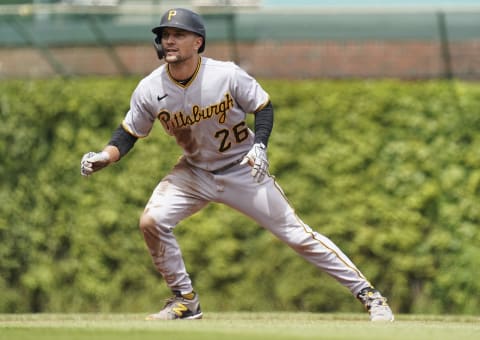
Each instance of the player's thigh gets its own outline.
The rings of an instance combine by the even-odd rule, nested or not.
[[[260,184],[252,184],[248,182],[243,186],[238,186],[236,195],[237,199],[229,199],[225,203],[251,218],[259,224],[294,249],[300,249],[308,245],[312,246],[312,229],[302,221],[296,214],[280,186],[273,177],[268,177]]]
[[[283,191],[274,178],[268,176],[260,183],[255,182],[249,172],[239,171],[233,178],[231,182],[232,187],[228,189],[229,194],[225,195],[222,202],[246,215],[254,220],[261,225],[269,229],[274,226],[279,226],[288,224],[297,223],[293,209],[290,205]]]
[[[142,219],[148,218],[153,219],[156,225],[164,228],[173,229],[179,222],[195,213],[204,207],[208,202],[207,198],[205,197],[190,184],[195,181],[194,174],[186,167],[175,167],[170,174],[165,177],[155,188],[145,208]]]

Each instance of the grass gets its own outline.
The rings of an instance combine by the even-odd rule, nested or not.
[[[416,339],[427,340],[445,340],[449,339],[460,340],[480,339],[480,316],[443,316],[399,315],[394,323],[371,323],[365,314],[321,314],[299,313],[206,313],[203,320],[181,321],[144,321],[144,315],[132,314],[0,314],[0,340],[112,340],[159,340],[163,339],[180,340],[204,340],[223,339],[227,340],[308,339],[352,339],[412,340]]]

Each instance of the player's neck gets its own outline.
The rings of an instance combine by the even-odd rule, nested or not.
[[[195,55],[195,56],[183,62],[179,63],[174,63],[168,64],[168,70],[170,74],[175,80],[180,81],[191,78],[197,69],[200,57],[199,55]]]

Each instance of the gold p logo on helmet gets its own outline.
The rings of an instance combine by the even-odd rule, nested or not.
[[[168,20],[169,22],[172,18],[173,17],[177,14],[176,11],[177,10],[170,10],[168,13]]]

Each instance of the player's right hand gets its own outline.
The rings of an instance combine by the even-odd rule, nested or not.
[[[110,162],[110,155],[105,151],[97,153],[93,152],[89,152],[85,154],[82,158],[81,162],[80,171],[82,176],[88,176],[97,171],[107,166]]]

